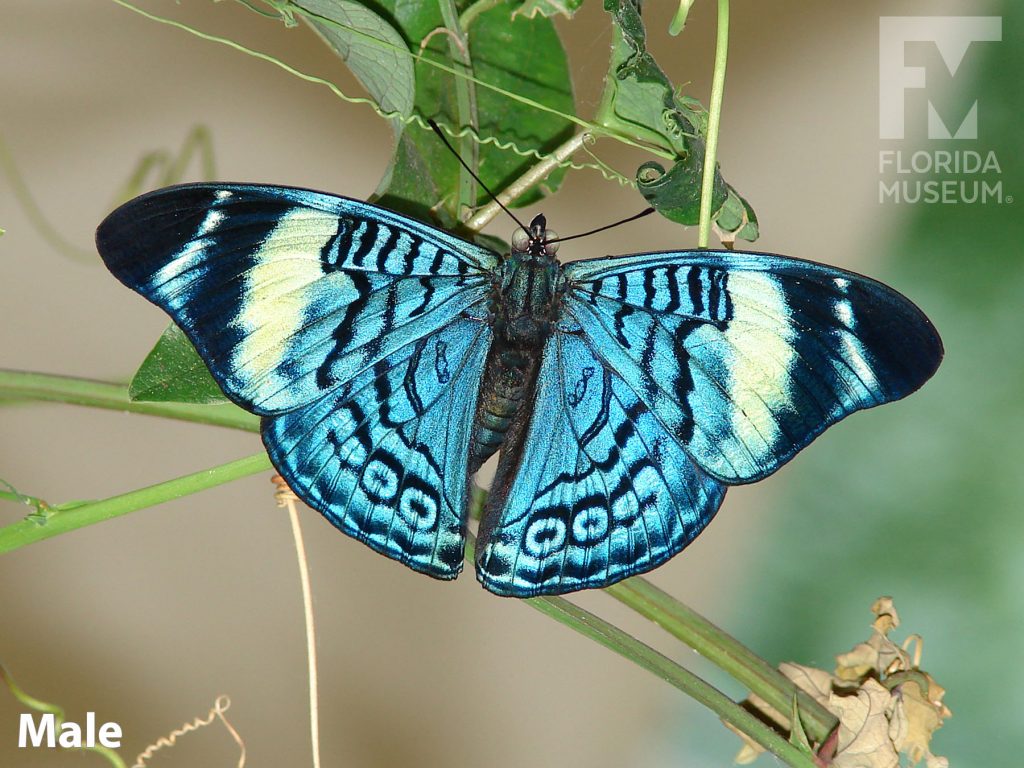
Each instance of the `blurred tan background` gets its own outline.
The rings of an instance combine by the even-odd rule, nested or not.
[[[23,688],[80,720],[88,709],[123,726],[126,759],[181,722],[205,713],[219,694],[231,695],[229,718],[246,740],[249,766],[308,765],[305,653],[299,586],[287,516],[273,505],[268,473],[0,556],[0,658]],[[498,599],[480,589],[469,572],[452,585],[420,577],[339,534],[316,513],[302,509],[319,629],[324,764],[336,766],[727,766],[734,751],[714,717],[659,680],[514,601]],[[161,147],[174,151],[199,122],[212,131],[219,178],[308,186],[363,198],[373,191],[389,157],[390,134],[370,109],[341,103],[322,87],[300,82],[279,69],[99,0],[6,0],[0,30],[0,130],[28,186],[61,234],[86,250],[114,195],[144,153]],[[873,273],[880,267],[879,247],[899,211],[878,205],[878,16],[998,12],[998,4],[912,1],[829,4],[735,2],[720,158],[726,178],[755,206],[764,234],[756,246]],[[95,257],[72,260],[43,242],[3,178],[0,188],[0,367],[126,380],[167,323],[164,315],[113,280]],[[0,411],[0,479],[52,502],[105,497],[254,453],[258,437],[156,419],[56,405],[30,405]],[[744,605],[738,595],[761,576],[748,563],[771,556],[774,499],[808,467],[801,457],[768,481],[731,491],[717,520],[688,550],[652,575],[655,583],[724,624]],[[360,93],[357,85],[311,32],[261,20],[237,4],[188,0],[139,4],[234,38]],[[706,103],[713,52],[715,3],[701,1],[681,38],[666,37],[673,3],[650,3],[646,15],[652,50],[677,84]],[[582,171],[542,207],[556,230],[567,234],[601,225],[643,207],[636,194]],[[593,105],[606,59],[609,24],[594,0],[570,23],[560,23],[579,82],[582,115]],[[562,249],[566,258],[695,245],[696,232],[648,219]],[[14,750],[19,705],[0,688],[0,766],[104,766],[98,756]],[[235,745],[213,726],[152,760],[154,766],[234,766]],[[699,660],[597,593],[579,600],[701,672]],[[845,620],[860,640],[872,594]],[[870,414],[881,436],[874,448],[884,462],[886,413]],[[819,542],[808,510],[806,524],[784,535]],[[0,525],[19,519],[26,510],[3,502]],[[601,155],[628,172],[627,156],[601,145]],[[723,745],[710,753],[699,746],[711,733]],[[507,236],[510,224],[498,219],[491,231]],[[914,297],[915,285],[907,280],[895,286]]]

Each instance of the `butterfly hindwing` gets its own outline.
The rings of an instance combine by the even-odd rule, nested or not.
[[[600,587],[655,567],[685,547],[713,517],[724,496],[725,486],[700,469],[620,376],[605,365],[582,335],[558,330],[547,340],[540,368],[534,410],[508,496],[482,521],[477,553],[477,577],[492,593],[522,597]]]
[[[305,488],[304,501],[324,514],[332,524],[380,552],[418,570],[439,578],[454,578],[462,568],[468,487],[467,478],[468,447],[480,380],[491,339],[490,328],[478,319],[461,318],[389,355],[324,398],[296,411],[263,418],[263,438],[272,460],[292,488]]]
[[[134,199],[109,215],[97,231],[97,246],[107,266],[121,281],[167,311],[189,337],[226,394],[243,407],[260,414],[280,413],[308,404],[382,358],[454,320],[462,311],[485,298],[496,257],[492,252],[415,221],[362,202],[301,189],[237,184],[196,184],[165,188]]]
[[[605,363],[618,372],[701,467],[728,484],[750,482],[772,473],[831,424],[857,410],[902,398],[917,389],[936,369],[943,355],[940,339],[931,324],[916,306],[892,289],[868,278],[819,264],[769,254],[693,251],[635,255],[575,262],[564,268],[569,288],[562,310],[578,322]]]

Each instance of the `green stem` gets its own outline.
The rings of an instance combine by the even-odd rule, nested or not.
[[[457,113],[457,125],[460,132],[465,127],[470,127],[475,134],[478,124],[472,62],[470,55],[468,35],[460,25],[460,19],[453,0],[439,0],[439,6],[448,35],[450,57],[461,73],[453,79]],[[467,168],[459,164],[459,183],[456,216],[462,219],[464,212],[474,210],[477,201],[476,181]],[[464,162],[474,169],[478,166],[478,145],[468,133],[459,139],[459,152]]]
[[[699,677],[662,654],[612,624],[559,596],[542,596],[523,600],[524,603],[588,638],[606,647],[664,680],[711,710],[725,722],[731,724],[758,744],[794,768],[814,768],[815,764],[811,756],[787,741],[783,736]],[[465,556],[470,563],[474,561],[476,540],[472,534],[467,533]]]
[[[212,137],[207,126],[197,125],[189,132],[177,156],[172,159],[165,175],[163,185],[178,184],[184,179],[185,171],[194,154],[199,153],[200,178],[204,181],[211,182],[217,178],[213,149]]]
[[[506,2],[506,0],[475,0],[462,14],[459,19],[459,24],[462,30],[468,32],[474,21],[483,13]]]
[[[129,399],[126,386],[118,384],[57,375],[0,369],[0,398],[57,402],[158,416],[255,432],[259,431],[259,418],[233,405],[193,405],[189,404],[133,401]]]
[[[265,452],[260,453],[205,470],[99,501],[79,505],[66,509],[56,507],[34,514],[0,529],[0,554],[77,529],[197,492],[269,469],[271,464]]]
[[[635,579],[607,588],[609,594],[661,626],[733,676],[782,712],[787,711],[793,695],[793,685],[757,656],[702,617],[642,579]],[[271,468],[267,456],[262,453],[231,463],[101,501],[42,510],[0,530],[0,554],[25,545]],[[795,750],[779,736],[750,715],[698,678],[614,627],[558,598],[537,598],[529,604],[619,652],[693,696],[791,765],[807,765],[806,761],[793,763],[778,749]],[[0,370],[0,396],[61,402],[142,413],[243,429],[257,429],[256,419],[237,408],[128,401],[126,386],[53,375]],[[805,695],[797,693],[801,714],[809,735],[819,743],[832,730],[835,720]],[[0,497],[22,502],[26,497],[4,491]]]
[[[78,261],[90,261],[96,256],[91,249],[81,248],[68,240],[56,230],[36,201],[19,171],[7,147],[2,135],[0,135],[0,170],[6,175],[15,199],[20,205],[32,226],[47,243],[58,252]]]
[[[699,221],[698,248],[708,248],[711,225],[711,211],[717,156],[717,149],[721,112],[724,93],[728,49],[729,27],[729,0],[718,0],[718,21],[715,60],[709,108],[709,113],[703,172]]]
[[[115,197],[113,202],[120,203],[130,199],[155,186],[165,186],[182,182],[185,172],[194,155],[199,154],[200,180],[212,181],[216,178],[216,174],[211,135],[208,128],[200,125],[193,128],[186,137],[177,155],[172,155],[166,150],[156,150],[145,155]],[[155,182],[149,180],[151,176],[156,176]]]
[[[300,71],[273,57],[242,45],[230,39],[202,32],[180,22],[153,14],[135,6],[126,0],[111,0],[116,3],[148,19],[180,29],[205,40],[224,45],[258,59],[272,64],[300,79],[326,87],[336,96],[346,102],[369,105],[380,115],[388,119],[397,118],[406,123],[414,122],[424,128],[428,128],[423,119],[417,115],[408,116],[383,110],[369,98],[348,96],[332,82]],[[667,160],[673,160],[675,156],[660,145],[663,141],[647,144],[633,139],[620,131],[594,124],[573,114],[562,111],[474,77],[470,77],[475,86],[488,90],[536,110],[557,116],[595,134],[612,138],[624,144],[640,149]],[[412,53],[412,57],[417,61],[422,61],[429,66],[457,77],[466,76],[456,68],[428,58],[421,54]],[[395,47],[357,29],[343,25],[338,25],[368,40],[372,44],[392,51]]]
[[[545,178],[583,146],[589,135],[585,133],[578,133],[557,148],[545,159],[535,164],[522,175],[508,185],[497,195],[497,199],[482,207],[466,224],[471,231],[479,231],[503,211],[499,201],[506,206]]]
[[[691,609],[641,577],[636,577],[608,587],[604,591],[641,615],[653,621],[675,637],[716,665],[780,712],[790,712],[795,694],[804,730],[814,743],[822,743],[837,725],[836,717],[800,689],[780,672],[737,640]]]
[[[717,714],[723,721],[733,726],[793,768],[814,768],[815,764],[813,757],[789,742],[786,738],[702,679],[612,624],[560,597],[541,597],[526,600],[529,605],[581,634],[619,654],[674,686]]]
[[[689,12],[695,0],[679,0],[679,5],[673,18],[670,23],[668,31],[670,35],[677,36],[682,32],[685,27]]]
[[[601,98],[593,118],[593,124],[618,137],[620,128],[615,127],[624,121],[616,115],[615,102],[617,91],[617,80],[610,72],[605,78]],[[637,140],[633,146],[641,147],[655,155],[672,161],[677,157],[666,145],[666,138],[653,130],[639,123],[630,121],[630,131]],[[623,34],[618,24],[612,24],[611,58],[609,64],[616,63],[615,54],[623,45]],[[592,127],[591,132],[597,133]]]
[[[41,510],[48,506],[43,500],[38,498],[19,493],[12,490],[10,491],[0,491],[0,500],[12,502],[34,507],[37,510]],[[9,487],[9,484],[3,483]]]

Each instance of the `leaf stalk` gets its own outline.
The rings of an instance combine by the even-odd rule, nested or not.
[[[729,30],[729,0],[718,0],[718,15],[715,60],[710,99],[702,182],[698,237],[698,248],[707,248],[710,239],[713,194],[721,113],[724,94],[728,50]]]

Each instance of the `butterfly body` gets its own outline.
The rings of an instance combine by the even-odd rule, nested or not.
[[[302,189],[248,184],[194,184],[150,192],[112,212],[96,231],[99,253],[118,279],[164,309],[185,332],[230,400],[263,417],[261,435],[273,462],[295,492],[339,529],[411,568],[441,579],[456,578],[462,566],[472,476],[487,458],[500,450],[496,475],[478,528],[477,579],[496,594],[524,597],[602,586],[655,567],[686,547],[716,514],[728,486],[770,475],[831,424],[853,412],[907,396],[932,375],[941,360],[942,344],[928,320],[910,301],[881,283],[831,267],[770,254],[686,250],[558,263],[543,216],[514,238],[512,252],[503,255],[396,213],[359,201]]]
[[[558,315],[562,277],[560,264],[546,241],[549,237],[544,216],[537,216],[528,231],[518,229],[511,251],[498,268],[489,305],[488,322],[495,333],[482,380],[471,450],[471,474],[501,446],[510,425],[517,415],[528,415],[523,409],[529,407],[541,353]]]

